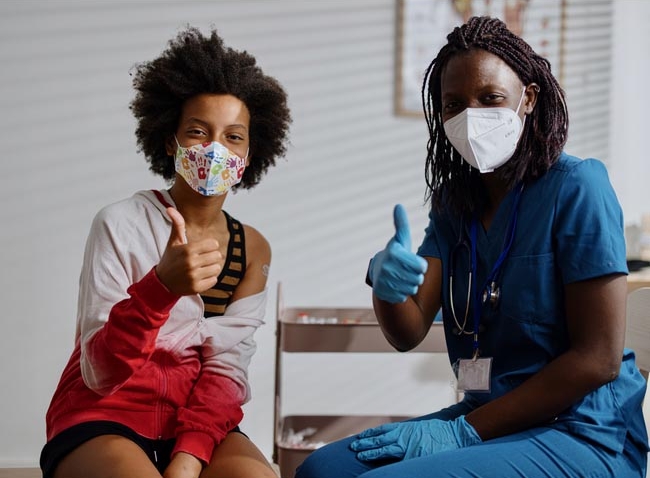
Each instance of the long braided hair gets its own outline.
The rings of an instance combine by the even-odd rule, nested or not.
[[[537,102],[533,111],[526,119],[523,132],[513,157],[496,171],[510,189],[519,181],[528,182],[544,174],[557,160],[567,140],[568,124],[568,114],[563,90],[552,73],[549,61],[535,53],[525,41],[510,31],[500,19],[486,17],[472,17],[463,25],[454,29],[447,37],[447,42],[426,69],[422,90],[423,109],[429,133],[425,171],[427,194],[434,210],[450,209],[463,215],[477,212],[488,201],[486,192],[477,170],[469,167],[447,139],[442,121],[441,75],[450,58],[474,49],[483,49],[499,57],[513,69],[525,86],[535,82],[539,87]]]

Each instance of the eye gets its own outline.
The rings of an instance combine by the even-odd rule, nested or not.
[[[446,102],[443,106],[443,110],[445,114],[451,114],[462,109],[462,104],[458,101],[448,101],[450,102]]]
[[[495,93],[492,93],[485,95],[482,101],[484,104],[491,105],[499,104],[505,100],[505,98],[503,95]]]
[[[227,136],[227,138],[231,141],[240,142],[245,140],[244,136],[238,133],[229,133]]]
[[[186,131],[186,134],[190,137],[205,137],[206,135],[205,131],[201,129],[197,128],[191,128]]]

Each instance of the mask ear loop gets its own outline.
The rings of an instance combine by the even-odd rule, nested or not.
[[[173,135],[175,141],[177,145],[176,151],[170,156],[173,156],[175,159],[178,154],[178,148],[183,148],[180,144],[177,138],[176,134]]]
[[[522,103],[523,105],[523,100],[525,96],[526,90],[526,86],[524,86],[523,89],[522,94],[520,98],[519,103],[515,112],[516,115],[519,116],[519,108],[520,110]],[[526,123],[525,123],[527,115],[524,112],[524,116],[522,120],[521,119],[522,125],[522,133]]]
[[[526,86],[524,86],[523,89],[522,94],[519,101],[517,108],[515,112],[518,116],[519,113],[519,110],[522,104],[523,104],[523,100],[525,96],[526,90]]]

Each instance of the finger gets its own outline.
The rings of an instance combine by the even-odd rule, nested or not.
[[[216,239],[209,239],[205,239],[193,242],[187,246],[190,254],[201,260],[205,263],[212,261],[224,260],[219,250],[219,243]]]
[[[374,437],[372,438],[366,438],[353,441],[350,445],[350,450],[357,452],[365,451],[377,448],[377,447],[374,443]]]
[[[221,272],[222,270],[222,265],[219,263],[213,263],[211,264],[195,268],[193,274],[193,278],[196,280],[201,280],[213,278],[216,280]]]
[[[383,434],[394,429],[398,426],[398,423],[386,423],[376,427],[370,428],[363,431],[357,435],[357,438],[364,438],[371,437]]]
[[[357,453],[357,459],[364,461],[371,461],[383,459],[394,458],[401,459],[404,455],[404,451],[401,446],[397,445],[389,445],[382,448],[364,451]]]
[[[428,263],[422,258],[411,253],[408,256],[404,255],[394,260],[397,264],[389,263],[382,272],[383,276],[377,280],[389,283],[394,287],[395,285],[400,290],[407,290],[413,286],[418,286],[423,283]]]
[[[223,268],[223,255],[217,250],[210,250],[210,251],[194,253],[188,265],[191,272],[192,279],[199,281],[207,279],[217,279]]]
[[[168,207],[166,211],[172,223],[172,227],[169,240],[167,245],[180,244],[187,244],[187,240],[185,222],[183,217],[178,210],[172,207]]]
[[[394,208],[393,214],[394,218],[394,223],[396,232],[395,237],[398,243],[408,250],[411,251],[411,237],[410,228],[406,211],[404,207],[400,204],[397,204]]]
[[[422,257],[414,253],[410,252],[405,252],[403,249],[396,259],[398,259],[400,264],[400,268],[408,272],[411,272],[415,274],[423,274],[427,272],[428,266],[428,262]],[[400,246],[396,245],[395,247],[399,248]]]
[[[202,280],[196,283],[196,293],[203,293],[208,290],[214,287],[218,280],[218,273]]]
[[[221,264],[214,264],[207,266],[193,268],[189,273],[187,280],[188,287],[195,293],[201,293],[213,287],[217,283],[219,275],[222,270]]]
[[[393,433],[389,433],[371,437],[359,439],[351,443],[350,448],[354,451],[365,451],[375,449],[394,444],[397,440],[397,438]]]
[[[421,284],[410,282],[412,283],[406,283],[402,281],[397,280],[392,283],[393,292],[396,298],[401,298],[400,302],[404,301],[410,296],[416,295]]]

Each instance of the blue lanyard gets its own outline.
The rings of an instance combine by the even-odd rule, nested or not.
[[[469,286],[472,288],[473,316],[474,325],[473,332],[473,358],[478,357],[479,345],[478,337],[481,314],[481,306],[482,302],[480,296],[490,283],[495,281],[497,276],[503,265],[511,249],[514,239],[518,214],[518,208],[524,185],[522,184],[518,189],[514,198],[508,228],[506,235],[507,240],[486,281],[482,288],[477,287],[477,239],[478,219],[476,215],[473,217],[470,228],[471,259],[472,282]]]

